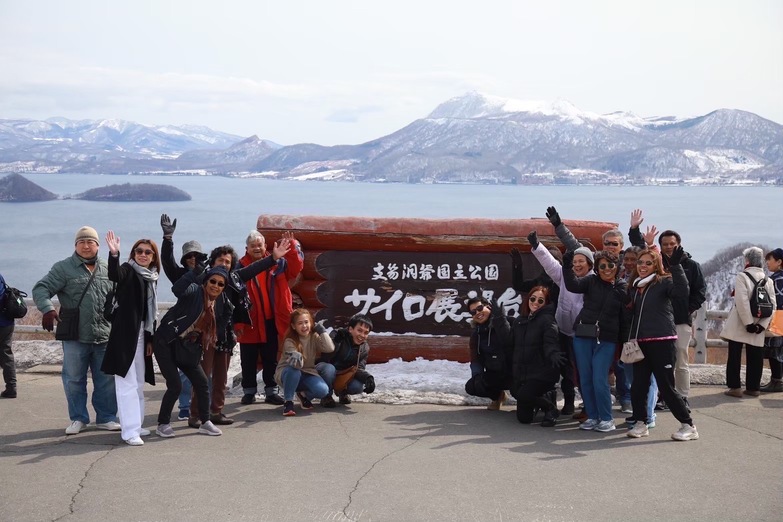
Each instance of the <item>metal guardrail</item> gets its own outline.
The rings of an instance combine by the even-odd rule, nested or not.
[[[728,348],[728,342],[719,339],[707,338],[707,322],[710,320],[725,320],[728,316],[729,310],[707,310],[704,306],[698,310],[693,325],[693,338],[691,339],[690,346],[695,347],[695,353],[694,362],[703,364],[707,362],[707,347],[722,348]],[[46,334],[53,335],[52,333],[45,330],[39,325],[18,325],[14,328],[16,333],[31,334]],[[174,305],[174,302],[158,302],[159,311],[165,313],[170,307]],[[36,306],[31,298],[25,299],[29,309]]]

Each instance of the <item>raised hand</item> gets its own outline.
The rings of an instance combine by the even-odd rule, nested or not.
[[[570,269],[573,267],[574,251],[566,251],[563,255],[563,265],[562,265],[564,269]]]
[[[109,230],[106,235],[106,242],[109,248],[110,255],[116,256],[119,252],[120,248],[120,237],[115,235],[113,231]]]
[[[326,332],[326,328],[324,326],[325,319],[323,319],[315,323],[314,328],[313,328],[316,333],[320,335]]]
[[[176,228],[177,219],[173,219],[173,223],[167,214],[162,214],[160,221],[164,239],[171,239]]]
[[[684,256],[684,250],[682,246],[679,246],[674,249],[669,257],[669,265],[671,266],[680,264]]]
[[[290,239],[285,233],[282,238],[274,244],[272,251],[272,256],[275,261],[286,255],[291,249],[292,245],[293,234],[290,235]]]
[[[527,235],[527,238],[532,247],[533,250],[537,249],[540,243],[539,242],[537,236],[537,232],[534,230]]]
[[[637,228],[641,225],[644,220],[642,216],[642,209],[636,209],[631,212],[630,227],[631,229]]]
[[[547,207],[546,216],[551,224],[555,227],[559,226],[562,222],[558,213],[554,206]]]
[[[652,246],[658,233],[656,226],[652,225],[647,227],[646,231],[643,235],[645,241],[648,246]]]

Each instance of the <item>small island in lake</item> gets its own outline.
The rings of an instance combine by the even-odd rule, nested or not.
[[[19,174],[13,173],[0,178],[0,202],[28,202],[47,201],[57,199],[57,195],[30,181]]]
[[[173,186],[158,184],[133,184],[128,183],[119,185],[112,185],[88,190],[84,192],[70,197],[70,199],[79,199],[93,201],[124,201],[128,202],[147,201],[188,201],[192,199],[190,195],[186,192]]]

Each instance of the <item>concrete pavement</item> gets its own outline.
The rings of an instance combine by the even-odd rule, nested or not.
[[[224,412],[237,421],[219,437],[200,436],[183,422],[174,423],[176,438],[162,439],[153,434],[163,386],[147,387],[147,426],[153,433],[142,447],[126,446],[118,434],[90,429],[74,436],[66,436],[67,410],[59,375],[19,372],[19,398],[0,402],[0,521],[213,520],[302,521],[511,520],[781,520],[783,516],[783,414],[783,393],[734,400],[722,395],[723,387],[697,386],[692,389],[691,404],[701,440],[675,443],[668,436],[680,426],[669,413],[662,412],[648,439],[627,439],[624,428],[607,434],[579,431],[574,420],[561,421],[555,429],[519,425],[510,406],[499,412],[465,406],[355,404],[330,410],[319,408],[284,419],[280,408],[258,403],[246,406],[231,398]],[[616,410],[615,418],[619,423],[625,416]]]

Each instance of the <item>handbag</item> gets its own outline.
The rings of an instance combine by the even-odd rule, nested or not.
[[[783,309],[773,311],[772,319],[770,323],[767,328],[767,331],[773,336],[783,336]]]
[[[4,298],[2,303],[0,303],[0,312],[8,318],[11,319],[16,319],[23,318],[27,313],[27,307],[24,299],[29,295],[24,292],[12,287],[10,287],[4,283]]]
[[[111,290],[107,293],[103,308],[103,316],[108,322],[112,322],[119,305],[116,298],[116,283],[113,282]]]
[[[590,338],[597,339],[600,333],[600,328],[598,322],[594,324],[590,323],[583,323],[580,321],[574,329],[574,335],[577,337],[585,337]]]
[[[63,341],[79,340],[79,330],[80,306],[88,289],[94,278],[97,271],[97,266],[92,272],[90,277],[83,291],[75,308],[69,308],[61,307],[58,313],[59,319],[55,332],[55,339]]]
[[[358,370],[359,359],[361,351],[357,350],[357,360],[356,365],[350,367],[339,371],[336,374],[333,385],[333,390],[339,393],[347,388],[349,382],[353,379],[356,374]]]
[[[192,332],[184,337],[177,337],[173,340],[174,346],[174,358],[178,367],[183,368],[195,368],[200,364],[203,354],[203,347],[201,341],[201,333]]]
[[[637,325],[636,333],[633,339],[630,338],[630,331],[629,334],[629,340],[623,344],[620,359],[624,364],[632,364],[641,361],[645,357],[637,341],[643,309],[643,306],[648,292],[645,292],[642,298]]]

